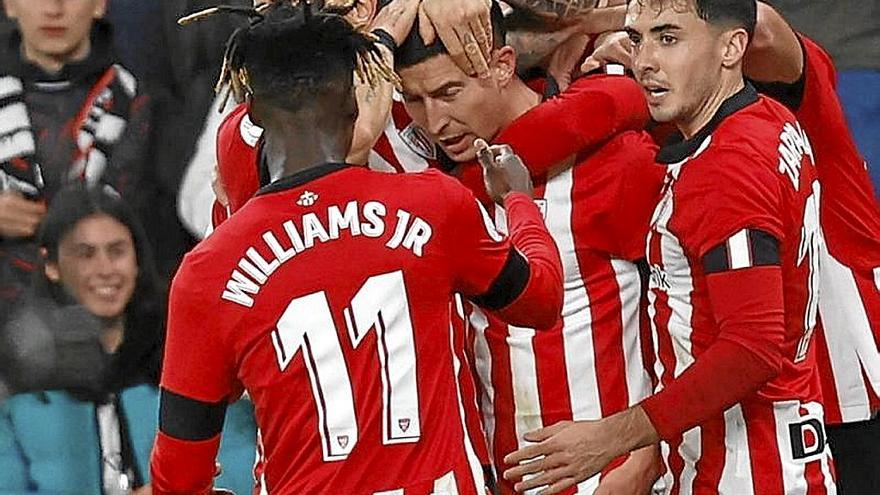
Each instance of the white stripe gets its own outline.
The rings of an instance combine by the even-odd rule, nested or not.
[[[398,171],[379,154],[375,150],[371,150],[368,157],[368,161],[367,166],[372,170],[380,172],[395,173]]]
[[[101,150],[94,148],[89,153],[86,158],[85,169],[85,180],[88,185],[93,186],[98,183],[103,176],[107,165],[107,158]]]
[[[495,417],[494,410],[494,388],[492,382],[492,359],[485,333],[488,326],[488,321],[485,314],[478,308],[472,305],[472,311],[469,323],[473,326],[475,333],[474,350],[475,368],[482,387],[481,402],[481,409],[484,421],[484,426],[487,436],[489,452],[494,452]]]
[[[822,319],[823,327],[843,421],[852,422],[870,419],[871,413],[868,392],[862,371],[873,386],[875,393],[880,394],[880,358],[870,322],[855,279],[855,273],[822,249],[819,308]]]
[[[675,379],[681,375],[694,361],[692,349],[691,336],[693,329],[691,325],[693,308],[691,298],[693,290],[693,281],[690,267],[686,256],[679,240],[668,228],[668,223],[672,217],[675,208],[673,191],[675,186],[669,188],[668,194],[668,201],[664,198],[665,207],[661,207],[661,212],[656,227],[657,231],[661,234],[661,257],[663,265],[663,269],[668,277],[669,287],[666,291],[671,314],[667,325],[676,359],[674,374]],[[671,172],[676,179],[681,172],[681,164],[672,168]]]
[[[654,372],[657,382],[654,392],[662,391],[663,387],[663,377],[665,372],[665,368],[660,356],[656,305],[657,297],[656,292],[649,287],[647,291],[648,306],[647,310],[651,329],[651,333],[654,361]],[[651,259],[650,247],[653,243],[654,232],[653,229],[649,229],[646,241],[646,255],[647,259]]]
[[[828,495],[836,495],[837,491],[833,476],[832,476],[830,467],[832,456],[828,442],[826,441],[823,451],[823,455],[820,459],[820,463],[824,484]],[[805,403],[803,407],[808,410],[811,416],[819,418],[820,422],[824,424],[824,410],[821,404],[815,402]],[[825,433],[827,440],[827,429]]]
[[[741,407],[738,403],[724,412],[725,432],[725,458],[718,489],[720,495],[749,495],[754,493],[751,469],[751,461],[746,426]]]
[[[451,471],[435,481],[433,487],[433,495],[458,495],[458,490],[456,484],[456,479],[454,473]],[[484,487],[477,486],[477,493],[484,489]]]
[[[700,459],[702,454],[701,448],[702,448],[701,428],[698,426],[685,432],[682,436],[682,442],[678,450],[679,454],[684,462],[680,479],[675,481],[680,482],[680,495],[692,495],[694,492],[694,481],[697,474],[696,465]]]
[[[785,495],[806,495],[808,487],[805,475],[805,464],[801,461],[794,460],[790,437],[789,424],[798,423],[802,420],[799,410],[800,405],[799,401],[787,401],[774,403],[774,414],[776,426],[777,443],[782,469],[782,478]]]
[[[374,492],[374,494],[372,495],[404,495],[404,489],[397,489],[393,490],[383,491],[378,492]]]
[[[11,135],[0,137],[0,162],[5,162],[17,157],[22,157],[27,155],[31,155],[35,153],[35,144],[32,132],[29,130],[22,130]]]
[[[22,102],[17,102],[0,108],[0,136],[8,134],[17,129],[24,128],[30,128],[30,121],[25,104]]]
[[[730,269],[733,270],[751,267],[753,264],[749,244],[748,231],[744,229],[731,236],[727,241],[727,245],[730,261]]]
[[[452,353],[458,407],[463,435],[463,442],[465,451],[469,466],[471,470],[476,489],[478,493],[485,485],[481,463],[475,452],[470,436],[470,432],[467,424],[463,405],[465,400],[462,395],[460,387],[460,379],[461,373],[468,373],[467,367],[463,368],[459,359],[455,351],[455,341],[454,328],[451,319],[449,324],[451,355]],[[447,476],[451,478],[452,491],[448,492],[457,494],[454,473],[450,472]],[[455,314],[450,311],[450,318],[456,318]],[[436,482],[434,491],[438,490]],[[463,336],[463,341],[466,342],[466,336]],[[477,398],[471,398],[467,400],[474,400]]]
[[[94,132],[97,140],[106,143],[116,143],[121,137],[126,128],[127,123],[122,117],[106,112],[98,118]]]
[[[524,439],[525,433],[544,427],[542,418],[538,387],[537,374],[533,341],[535,329],[508,326],[508,335],[506,339],[509,348],[514,404],[515,429],[519,448],[524,447],[527,443]]]
[[[137,81],[133,74],[121,65],[115,63],[114,68],[116,72],[117,79],[120,83],[127,94],[130,98],[134,98],[137,93]]]
[[[573,173],[572,169],[568,169],[547,182],[544,197],[547,203],[546,225],[559,250],[563,271],[564,297],[562,314],[565,361],[573,418],[577,420],[595,420],[601,418],[601,412],[595,364],[595,355],[591,324],[592,320],[589,300],[578,261],[572,226],[572,203]]]
[[[619,294],[621,305],[622,339],[623,353],[626,371],[629,406],[635,405],[650,395],[651,382],[644,365],[641,340],[640,301],[642,288],[641,279],[637,266],[629,261],[614,259],[611,264],[614,271],[619,289]]]
[[[880,267],[873,269],[873,272],[875,285],[878,291],[880,291]]]
[[[6,98],[11,96],[23,94],[23,85],[20,79],[10,76],[0,77],[0,99]]]

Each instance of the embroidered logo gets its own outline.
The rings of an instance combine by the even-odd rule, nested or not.
[[[296,203],[300,206],[311,206],[315,204],[319,198],[318,194],[310,191],[304,191]]]
[[[410,420],[409,418],[405,418],[403,419],[399,419],[398,422],[401,431],[406,432],[408,429],[410,425]]]
[[[414,123],[412,123],[399,132],[400,137],[409,148],[419,156],[428,160],[437,160],[437,153],[435,145],[426,131]]]

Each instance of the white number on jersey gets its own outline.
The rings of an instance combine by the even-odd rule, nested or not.
[[[819,205],[821,194],[821,188],[818,181],[813,181],[812,186],[813,193],[806,199],[801,239],[799,246],[797,263],[800,267],[806,258],[809,265],[808,296],[806,310],[804,318],[804,324],[805,332],[798,346],[794,363],[801,362],[806,358],[811,338],[817,322],[819,287],[819,266],[821,250],[824,249],[824,237],[820,226]]]
[[[271,335],[280,371],[284,371],[298,352],[302,350],[318,414],[318,426],[325,461],[337,461],[346,459],[358,441],[358,431],[351,380],[325,291],[320,291],[291,300]],[[415,371],[416,356],[413,330],[402,270],[369,277],[352,299],[350,308],[345,308],[343,312],[352,346],[357,349],[370,329],[376,330],[378,356],[383,392],[383,444],[414,443],[420,439],[417,381]]]

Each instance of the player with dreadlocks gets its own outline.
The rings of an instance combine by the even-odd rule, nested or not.
[[[338,15],[312,12],[310,4],[280,5],[259,12],[261,19],[237,35],[229,67],[250,99],[252,114],[264,128],[267,169],[272,182],[186,257],[171,288],[159,428],[151,465],[153,493],[209,493],[226,405],[246,390],[254,403],[262,446],[258,478],[263,491],[283,494],[484,493],[482,473],[464,430],[456,371],[460,367],[449,325],[452,294],[459,291],[514,324],[546,327],[560,312],[562,279],[558,253],[529,194],[528,175],[516,157],[487,149],[482,155],[490,187],[501,192],[509,220],[510,237],[502,238],[491,227],[473,195],[455,181],[437,172],[389,175],[344,163],[358,111],[353,88],[359,61],[373,59],[377,46]],[[412,20],[419,0],[409,0],[401,18]]]

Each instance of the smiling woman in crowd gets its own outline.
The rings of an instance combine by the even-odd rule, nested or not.
[[[75,186],[58,193],[38,233],[43,259],[36,278],[34,300],[15,317],[5,335],[25,336],[47,334],[52,344],[42,353],[52,382],[64,384],[64,390],[17,394],[0,404],[0,492],[102,493],[107,494],[150,494],[148,461],[158,421],[158,390],[164,333],[164,303],[146,239],[132,212],[113,190]],[[243,400],[228,409],[225,429],[233,434],[225,436],[219,459],[226,473],[216,483],[242,494],[251,491],[255,430],[251,403]]]

